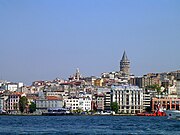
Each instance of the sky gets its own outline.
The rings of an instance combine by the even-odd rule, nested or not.
[[[52,80],[58,78],[66,79],[71,75],[75,73],[77,67],[83,76],[100,76],[102,72],[119,71],[119,63],[125,50],[131,64],[131,73],[138,76],[153,72],[166,72],[180,69],[180,0],[91,0],[0,0],[0,79],[15,82],[23,82],[28,85],[37,80]]]

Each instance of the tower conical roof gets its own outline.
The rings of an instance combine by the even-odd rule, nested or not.
[[[121,61],[129,61],[127,57],[126,52],[124,50],[123,56]]]

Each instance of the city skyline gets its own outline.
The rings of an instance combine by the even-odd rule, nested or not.
[[[75,69],[79,68],[83,76],[92,76],[90,75],[100,76],[102,72],[119,71],[119,63],[125,50],[128,58],[131,62],[131,73],[137,75],[141,75],[152,72],[166,72],[180,69],[178,61],[180,58],[179,52],[180,46],[180,32],[179,1],[120,1],[78,1],[37,1],[20,1],[15,2],[13,1],[0,1],[0,13],[1,17],[0,26],[0,45],[1,49],[0,58],[1,61],[0,74],[1,79],[6,80],[29,83],[36,80],[50,80],[58,77],[63,78],[67,78],[74,73]]]

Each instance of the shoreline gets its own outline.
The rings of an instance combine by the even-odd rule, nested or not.
[[[89,114],[85,115],[77,114],[74,114],[70,115],[51,115],[54,116],[137,116],[137,114],[112,114],[108,115],[94,114],[90,115],[92,114],[87,115]],[[0,116],[51,116],[49,115],[35,114],[34,114],[0,114]]]

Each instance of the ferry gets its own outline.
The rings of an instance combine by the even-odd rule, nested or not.
[[[55,116],[68,115],[73,115],[73,113],[71,113],[68,109],[64,108],[50,108],[46,110],[48,111],[47,112],[43,112],[42,115],[47,116]]]
[[[164,111],[168,117],[168,119],[176,119],[180,120],[180,111],[178,110],[164,110]]]

